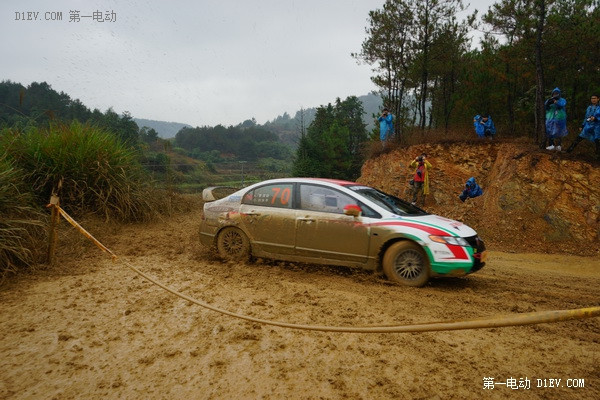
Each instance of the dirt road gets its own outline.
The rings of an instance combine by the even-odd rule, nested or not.
[[[0,288],[0,399],[174,399],[282,399],[521,398],[600,399],[600,318],[521,327],[409,334],[354,334],[297,331],[249,323],[200,308],[176,297],[142,279],[120,263],[113,262],[63,224],[59,266],[22,276]],[[438,279],[419,289],[396,286],[373,274],[343,268],[264,262],[248,265],[222,265],[197,243],[198,212],[151,224],[109,227],[90,221],[86,227],[121,257],[179,291],[231,311],[267,319],[307,324],[346,325],[403,324],[482,317],[524,312],[596,306],[600,304],[600,259],[557,255],[520,254],[492,251],[488,266],[475,275],[459,279]]]

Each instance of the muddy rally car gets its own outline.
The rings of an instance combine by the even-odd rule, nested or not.
[[[476,272],[485,265],[486,252],[484,243],[473,229],[457,221],[430,214],[396,197],[367,186],[352,182],[327,179],[299,178],[264,180],[218,200],[205,203],[199,238],[205,246],[215,247],[222,259],[244,261],[257,257],[289,261],[358,267],[383,272],[390,280],[412,286],[423,286],[432,276],[460,276]]]

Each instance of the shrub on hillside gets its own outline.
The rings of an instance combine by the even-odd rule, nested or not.
[[[33,197],[25,183],[25,172],[15,167],[13,163],[9,161],[5,153],[0,155],[0,283],[9,272],[16,272],[18,268],[28,266],[34,263],[38,255],[35,249],[39,249],[38,241],[44,234],[42,221],[44,216],[34,204]]]
[[[46,204],[53,190],[57,190],[64,208],[74,213],[91,212],[102,215],[107,219],[132,220],[146,220],[152,217],[158,207],[156,199],[160,196],[154,196],[148,182],[148,177],[140,165],[136,151],[122,142],[111,133],[97,127],[74,122],[69,125],[51,124],[48,129],[32,128],[25,131],[6,129],[0,133],[0,147],[4,148],[8,156],[16,166],[25,171],[25,179],[40,204]]]

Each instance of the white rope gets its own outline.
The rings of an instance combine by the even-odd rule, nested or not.
[[[124,265],[150,282],[180,298],[207,309],[226,315],[251,322],[285,328],[303,330],[329,332],[362,333],[401,333],[442,331],[489,328],[530,325],[534,324],[555,322],[596,317],[600,316],[600,306],[568,310],[560,310],[533,312],[521,314],[452,321],[445,321],[407,325],[383,326],[334,326],[298,324],[267,320],[236,313],[216,307],[179,292],[169,287],[123,260]],[[88,232],[63,210],[57,205],[53,205],[73,226],[105,252],[109,253],[114,261],[118,259],[116,255]]]

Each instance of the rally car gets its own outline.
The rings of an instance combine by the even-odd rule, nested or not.
[[[199,238],[204,245],[214,247],[224,260],[246,261],[253,257],[269,258],[281,260],[358,267],[383,272],[390,280],[411,286],[422,286],[433,276],[460,276],[476,272],[485,265],[486,252],[484,243],[473,229],[460,222],[431,214],[394,196],[358,183],[338,180],[310,178],[286,178],[269,180],[254,184],[218,200],[205,203]]]

